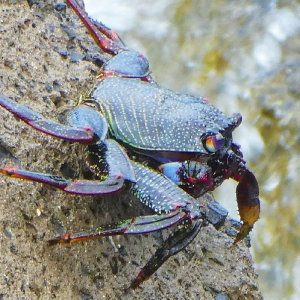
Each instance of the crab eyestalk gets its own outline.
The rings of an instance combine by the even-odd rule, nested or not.
[[[234,241],[234,245],[246,237],[252,229],[255,222],[258,220],[260,212],[259,187],[256,179],[253,173],[246,168],[242,178],[239,182],[236,191],[238,207],[240,216],[243,223],[241,228]]]

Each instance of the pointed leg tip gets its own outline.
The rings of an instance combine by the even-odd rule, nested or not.
[[[135,281],[137,280],[134,280],[131,282],[130,289],[135,290],[139,285],[140,284]]]
[[[4,174],[5,175],[10,176],[14,174],[16,169],[16,168],[12,166],[7,166],[9,167],[1,168],[0,169],[0,173]]]
[[[137,276],[136,278],[132,280],[130,287],[130,289],[134,290],[140,286],[144,281],[148,280],[149,277],[145,276],[142,270]]]
[[[60,238],[56,238],[49,240],[48,243],[49,246],[53,246],[59,244],[60,242]]]
[[[139,287],[142,281],[143,280],[139,280],[141,279],[137,277],[138,278],[134,278],[136,279],[132,280],[130,287],[130,289],[134,290]]]
[[[51,246],[53,246],[59,244],[70,244],[70,235],[71,234],[67,233],[62,236],[57,237],[48,241],[48,245]]]

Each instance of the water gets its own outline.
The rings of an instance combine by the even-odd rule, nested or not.
[[[101,21],[106,25],[117,31],[128,46],[145,54],[150,61],[154,78],[162,85],[180,92],[209,97],[213,104],[228,114],[238,111],[243,114],[243,123],[234,133],[234,140],[240,144],[248,165],[257,177],[261,191],[261,217],[251,234],[253,259],[259,276],[260,287],[266,299],[300,299],[300,202],[298,198],[300,191],[300,153],[299,138],[300,120],[298,116],[300,109],[300,54],[300,3],[296,1],[241,1],[237,2],[233,1],[162,0],[158,1],[148,0],[86,0],[86,7],[92,17]],[[229,181],[214,192],[215,196],[230,212],[237,219],[235,195],[236,182]]]

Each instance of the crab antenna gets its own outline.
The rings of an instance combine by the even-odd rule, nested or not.
[[[67,2],[73,9],[84,24],[89,31],[95,41],[100,48],[107,53],[114,55],[118,54],[118,53],[126,48],[124,44],[119,37],[115,32],[106,28],[103,24],[97,23],[93,21],[89,18],[87,14],[78,4],[75,0],[67,0]]]

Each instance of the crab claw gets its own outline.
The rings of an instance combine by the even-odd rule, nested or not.
[[[255,222],[258,220],[260,211],[259,189],[257,181],[253,173],[246,169],[244,174],[242,178],[237,187],[236,191],[238,207],[240,216],[243,223],[241,228],[234,241],[234,245],[246,237],[252,229]]]

